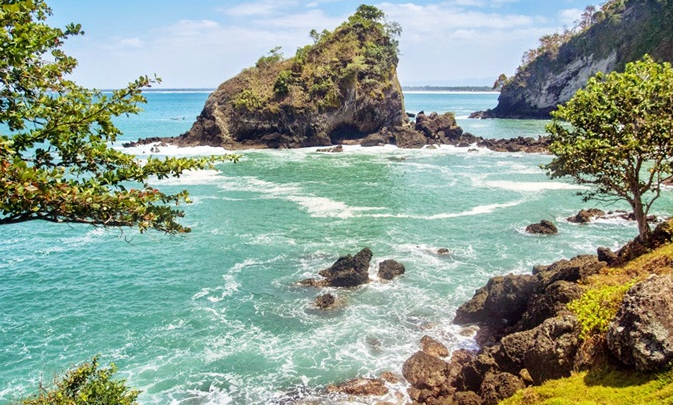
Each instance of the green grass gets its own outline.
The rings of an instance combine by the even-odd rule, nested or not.
[[[653,405],[673,405],[673,371],[652,374],[636,372],[628,370],[619,370],[613,367],[608,367],[597,371],[584,372],[575,374],[568,378],[549,381],[541,386],[528,388],[519,392],[514,396],[500,403],[503,405],[638,405],[648,404]]]

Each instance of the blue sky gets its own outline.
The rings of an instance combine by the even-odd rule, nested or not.
[[[213,88],[255,62],[260,57],[276,46],[281,46],[285,56],[292,56],[298,47],[312,42],[307,33],[312,29],[333,29],[353,13],[362,1],[334,0],[268,0],[246,1],[202,0],[114,0],[47,0],[54,11],[51,25],[62,26],[70,22],[81,23],[86,35],[68,40],[65,50],[80,61],[73,78],[81,85],[100,88],[119,88],[142,74],[157,75],[163,79],[162,88]],[[513,74],[524,51],[537,46],[539,36],[571,27],[588,4],[587,0],[460,0],[438,1],[407,0],[403,1],[369,2],[384,11],[390,21],[397,21],[403,28],[400,44],[401,54],[398,74],[403,85],[490,85],[500,73]]]

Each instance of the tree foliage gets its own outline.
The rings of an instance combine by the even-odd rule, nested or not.
[[[638,224],[640,238],[645,239],[651,234],[646,218],[654,201],[660,196],[662,185],[673,173],[673,70],[668,63],[658,64],[646,55],[642,60],[628,64],[623,73],[598,74],[589,81],[585,89],[578,91],[572,99],[552,113],[553,121],[547,128],[552,140],[550,150],[556,157],[545,167],[552,178],[568,176],[580,184],[589,184],[595,186],[582,194],[586,199],[603,196],[626,200],[633,210]]]
[[[209,167],[217,161],[237,158],[231,155],[198,159],[170,158],[162,160],[152,157],[143,162],[110,146],[121,133],[113,122],[114,117],[139,113],[139,104],[147,102],[140,92],[160,80],[144,76],[111,94],[84,88],[66,78],[78,64],[75,59],[66,55],[61,49],[65,39],[83,34],[80,25],[70,24],[63,30],[45,24],[52,11],[43,0],[13,0],[0,3],[0,126],[0,167],[0,225],[36,220],[59,222],[85,223],[100,226],[138,226],[141,232],[150,229],[173,233],[189,232],[175,220],[184,214],[170,206],[189,201],[187,191],[169,195],[147,185],[150,178],[179,177],[184,171]]]
[[[116,366],[112,363],[109,368],[98,369],[98,358],[94,357],[91,363],[86,363],[70,370],[60,379],[56,379],[52,388],[41,386],[37,394],[21,401],[20,405],[88,405],[92,404],[107,405],[137,405],[136,399],[140,392],[127,387],[124,380],[113,380],[112,376],[116,373]]]

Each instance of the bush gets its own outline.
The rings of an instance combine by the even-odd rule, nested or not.
[[[569,303],[567,307],[571,311],[577,316],[581,326],[580,338],[585,339],[593,335],[606,333],[610,323],[616,315],[625,294],[627,290],[635,284],[635,280],[623,285],[609,286],[605,286],[589,290],[580,298]]]
[[[98,369],[98,358],[94,357],[91,363],[86,363],[66,372],[63,378],[54,382],[55,387],[50,390],[41,386],[38,394],[22,400],[20,405],[86,405],[90,404],[103,405],[137,405],[136,399],[141,392],[130,388],[125,385],[125,380],[112,380],[111,378],[116,371],[116,366],[112,363],[108,369]]]

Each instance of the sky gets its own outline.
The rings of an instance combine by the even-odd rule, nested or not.
[[[308,35],[311,30],[332,30],[354,13],[363,0],[265,0],[245,1],[205,0],[46,0],[53,10],[49,25],[62,27],[71,22],[82,24],[85,35],[68,39],[63,49],[80,62],[72,77],[79,85],[101,89],[120,88],[143,74],[162,78],[161,88],[213,88],[250,66],[276,46],[281,46],[285,57],[293,56],[297,48],[313,42]],[[402,27],[398,76],[404,86],[441,85],[453,86],[472,85],[492,85],[499,74],[513,75],[525,50],[537,47],[539,37],[572,27],[590,0],[459,0],[437,1],[408,0],[404,1],[368,2],[384,11],[388,21],[398,22]]]

